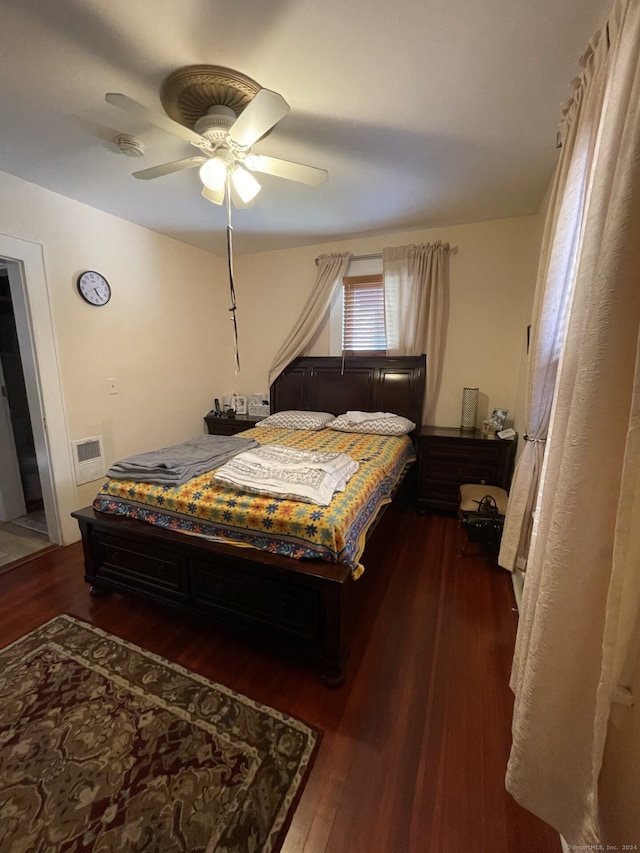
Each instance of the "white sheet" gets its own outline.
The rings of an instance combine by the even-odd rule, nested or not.
[[[219,468],[212,479],[242,491],[327,506],[336,491],[343,491],[348,481],[359,468],[359,464],[346,453],[300,450],[280,445],[273,444],[261,446],[239,454]]]

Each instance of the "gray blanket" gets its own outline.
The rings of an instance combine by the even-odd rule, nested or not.
[[[157,450],[133,455],[115,463],[107,472],[107,477],[164,485],[179,486],[192,478],[220,466],[239,453],[257,446],[256,440],[234,436],[202,435],[185,442]]]

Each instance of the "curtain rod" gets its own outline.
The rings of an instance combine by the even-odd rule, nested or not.
[[[371,253],[373,254],[353,255],[351,257],[349,263],[354,261],[367,260],[381,259],[383,255],[380,253]],[[453,254],[457,253],[457,246],[447,244],[444,244],[445,248]],[[318,265],[320,258],[316,256],[315,261],[315,265]]]
[[[374,254],[353,255],[350,259],[350,263],[354,261],[365,260],[382,259],[382,253],[372,253]],[[318,256],[315,260],[315,264],[318,265],[319,261]]]

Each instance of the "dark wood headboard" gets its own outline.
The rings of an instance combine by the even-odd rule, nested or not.
[[[350,410],[371,411],[388,411],[407,417],[419,426],[421,424],[426,380],[426,355],[389,357],[383,356],[368,356],[348,357],[343,361],[341,357],[299,357],[288,366],[273,383],[270,390],[270,404],[271,412],[293,409],[309,411],[325,411],[338,415]]]

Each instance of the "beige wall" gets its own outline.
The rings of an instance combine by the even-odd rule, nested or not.
[[[480,389],[479,421],[496,407],[510,409],[509,422],[518,417],[521,409],[521,363],[534,290],[540,234],[537,216],[417,231],[240,257],[235,264],[241,340],[242,370],[239,381],[240,393],[247,394],[267,388],[267,371],[277,349],[294,324],[313,284],[316,268],[313,260],[319,253],[350,250],[355,255],[380,252],[386,246],[440,240],[448,241],[454,248],[450,258],[451,299],[441,394],[436,411],[437,425],[459,426],[462,392],[464,385],[477,385]],[[313,349],[314,354],[328,353],[329,337],[325,328]]]
[[[214,399],[236,391],[226,266],[223,260],[0,172],[0,232],[41,245],[64,411],[65,443],[97,434],[103,436],[107,464],[125,455],[173,443],[203,431],[202,418]],[[508,408],[517,421],[521,355],[535,278],[539,233],[536,216],[418,231],[235,258],[241,367],[236,390],[245,395],[266,390],[269,364],[294,323],[315,279],[315,257],[322,252],[350,250],[356,255],[381,251],[384,246],[443,239],[451,242],[451,297],[442,391],[437,410],[437,423],[455,426],[459,423],[462,386],[476,383],[481,389],[479,420],[496,406]],[[113,287],[113,297],[106,307],[87,306],[76,293],[76,274],[87,268],[104,272]],[[74,522],[68,523],[68,512],[92,501],[96,483],[77,486],[71,481],[59,502],[65,543],[78,537]],[[323,330],[313,353],[328,351],[328,332]],[[118,380],[119,394],[108,395],[106,379]]]
[[[222,377],[232,372],[233,357],[228,318],[226,268],[222,259],[178,242],[0,172],[0,233],[41,245],[64,410],[63,424],[67,441],[103,434],[107,465],[123,456],[184,440],[203,431],[203,415],[211,408],[216,389],[224,382]],[[85,304],[76,291],[77,274],[86,268],[104,272],[112,287],[112,300],[101,309]],[[70,511],[90,503],[96,492],[96,482],[75,487],[75,482],[66,485],[59,510],[65,544],[78,537],[76,522],[67,518]],[[106,378],[118,379],[119,394],[108,395]]]

